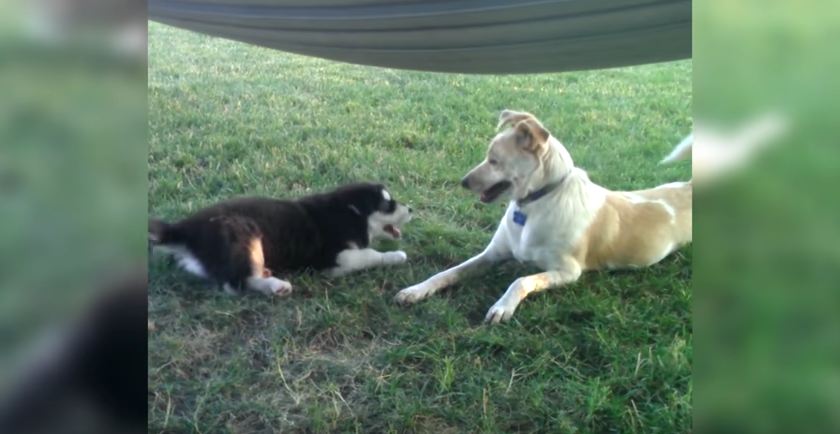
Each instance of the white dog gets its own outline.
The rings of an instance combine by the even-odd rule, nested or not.
[[[629,192],[613,192],[590,181],[585,171],[575,167],[570,154],[532,114],[505,110],[500,114],[499,127],[513,126],[498,134],[491,142],[485,159],[462,179],[462,186],[480,194],[481,202],[489,203],[509,192],[511,201],[488,247],[480,254],[455,267],[437,274],[421,283],[402,290],[394,297],[398,303],[414,303],[458,281],[466,272],[508,259],[534,263],[546,271],[515,280],[500,299],[490,308],[485,320],[494,323],[510,319],[519,303],[531,293],[572,283],[586,270],[644,267],[656,263],[692,239],[692,181],[666,184],[652,189]]]

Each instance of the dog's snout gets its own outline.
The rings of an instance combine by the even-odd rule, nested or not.
[[[463,188],[469,189],[469,177],[464,177],[461,181],[461,183],[460,183]]]
[[[413,213],[413,210],[409,205],[408,210],[409,213]]]

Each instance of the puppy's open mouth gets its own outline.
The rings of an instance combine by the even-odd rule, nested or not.
[[[401,232],[399,228],[392,224],[385,224],[387,225],[383,226],[383,231],[387,233],[393,237],[395,239],[399,239],[401,236]]]
[[[497,183],[481,193],[480,198],[481,202],[485,203],[489,203],[493,201],[509,188],[511,187],[512,183],[506,180]]]

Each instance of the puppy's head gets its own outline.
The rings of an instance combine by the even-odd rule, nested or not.
[[[512,126],[497,134],[491,142],[485,159],[468,173],[461,181],[462,186],[480,195],[480,200],[486,203],[493,202],[504,194],[512,193],[515,198],[524,197],[527,193],[531,178],[541,168],[543,159],[548,151],[550,132],[530,113],[505,110],[501,113],[497,129]]]
[[[412,210],[408,206],[398,203],[383,184],[364,183],[352,185],[346,188],[347,206],[351,211],[366,218],[368,225],[368,234],[371,239],[380,238],[399,239],[401,235],[401,226],[409,221],[412,216]]]

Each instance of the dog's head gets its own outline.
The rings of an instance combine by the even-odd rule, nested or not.
[[[480,201],[487,203],[492,202],[507,193],[511,193],[514,199],[520,199],[526,196],[533,183],[537,182],[544,175],[546,156],[551,150],[550,141],[551,133],[530,113],[503,110],[496,129],[511,126],[496,135],[491,142],[485,159],[468,173],[461,181],[462,186],[480,195]],[[560,170],[568,170],[564,168],[554,168]]]
[[[384,185],[371,183],[352,184],[344,188],[342,194],[346,201],[346,205],[350,211],[367,219],[368,227],[368,233],[371,239],[382,238],[399,239],[401,235],[401,226],[409,221],[412,216],[411,208],[396,201]]]

